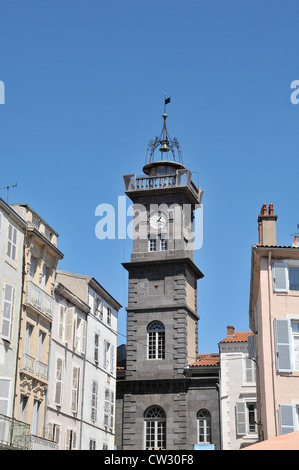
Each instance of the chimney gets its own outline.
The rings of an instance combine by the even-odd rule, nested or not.
[[[227,326],[227,337],[234,337],[235,333],[235,329],[234,326]]]
[[[276,246],[276,224],[277,216],[273,215],[273,205],[271,202],[267,211],[267,205],[265,202],[261,208],[261,212],[258,217],[259,242],[260,245],[267,245]]]
[[[294,238],[294,242],[292,243],[292,247],[299,247],[298,236],[299,235],[295,235]]]

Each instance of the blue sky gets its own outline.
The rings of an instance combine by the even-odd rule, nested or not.
[[[239,331],[249,331],[248,315],[251,247],[258,240],[257,217],[263,203],[273,203],[277,221],[278,244],[290,244],[299,220],[297,195],[298,181],[298,156],[299,106],[291,103],[291,81],[299,79],[299,1],[217,0],[109,0],[0,0],[0,79],[5,85],[5,104],[0,106],[0,187],[17,183],[18,187],[10,191],[10,203],[26,202],[60,233],[59,247],[65,256],[59,268],[93,276],[125,307],[127,303],[127,275],[120,263],[130,260],[131,240],[98,240],[95,235],[95,209],[101,202],[116,205],[118,196],[124,194],[122,175],[131,173],[142,174],[148,140],[159,134],[161,130],[164,92],[173,99],[167,108],[169,133],[180,141],[185,165],[196,174],[194,179],[204,190],[204,240],[202,248],[195,253],[195,262],[206,276],[198,282],[199,353],[218,352],[218,342],[226,336],[226,326],[231,324]],[[119,314],[119,344],[125,342],[126,315],[124,307]],[[0,196],[5,199],[7,193],[2,190]]]

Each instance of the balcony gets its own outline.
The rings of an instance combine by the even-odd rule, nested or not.
[[[191,178],[193,176],[189,170],[184,169],[182,170],[176,170],[173,174],[169,174],[152,176],[147,176],[125,175],[123,176],[125,187],[125,191],[141,191],[148,190],[163,189],[177,187],[187,187],[200,205],[201,202],[202,190],[196,187]]]
[[[58,450],[58,443],[51,440],[46,439],[30,434],[30,425],[22,422],[10,417],[0,414],[0,450]]]
[[[54,303],[54,299],[50,296],[42,289],[31,281],[27,281],[27,289],[26,302],[32,306],[49,319],[52,320],[53,318]]]
[[[23,361],[23,370],[31,374],[34,374],[42,380],[45,381],[49,380],[48,379],[48,365],[36,359],[25,353],[24,352]]]
[[[57,444],[56,442],[46,439],[34,435],[30,435],[30,450],[39,450],[37,451],[46,450],[59,450],[58,442]]]
[[[1,414],[0,417],[0,450],[6,449],[23,450],[30,450],[30,425],[9,417]]]

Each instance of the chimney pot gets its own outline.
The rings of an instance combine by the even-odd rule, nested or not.
[[[295,235],[294,238],[294,242],[292,243],[292,247],[299,247],[298,236],[299,235]]]
[[[267,215],[267,205],[268,204],[264,203],[261,209],[261,215]]]
[[[227,326],[227,337],[233,337],[235,334],[235,330],[234,326]]]

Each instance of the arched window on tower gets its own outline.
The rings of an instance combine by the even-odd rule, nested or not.
[[[144,414],[145,430],[145,450],[166,450],[166,414],[163,408],[155,405],[147,409]]]
[[[210,444],[211,442],[211,413],[206,409],[202,409],[197,412],[198,431],[198,443],[201,444]]]
[[[148,359],[165,359],[165,329],[164,324],[158,321],[154,321],[148,325],[147,331],[148,339]]]

